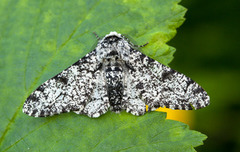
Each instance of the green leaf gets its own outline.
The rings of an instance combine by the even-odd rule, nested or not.
[[[150,43],[142,51],[149,56],[167,65],[173,58],[174,48],[166,44],[176,33],[176,28],[180,26],[184,20],[183,16],[187,10],[178,4],[179,0],[154,0],[138,1],[118,0],[119,1],[104,0],[98,1],[88,0],[65,1],[55,0],[48,1],[44,0],[2,0],[0,6],[0,105],[0,151],[77,151],[104,151],[124,150],[127,151],[143,151],[148,149],[153,151],[166,150],[175,150],[180,151],[193,150],[193,147],[200,145],[205,136],[194,131],[189,131],[186,125],[175,121],[165,120],[165,114],[156,112],[137,117],[124,113],[119,114],[109,113],[97,119],[93,119],[72,113],[46,118],[37,118],[29,117],[22,113],[22,106],[25,100],[34,89],[45,81],[63,70],[92,50],[97,41],[92,32],[96,32],[99,35],[103,36],[111,31],[116,31],[120,33],[129,35],[134,39],[136,44]]]
[[[28,121],[28,125],[25,126],[26,128],[20,132],[15,133],[8,142],[11,143],[5,150],[16,151],[62,151],[100,151],[98,152],[107,151],[177,151],[179,152],[194,151],[193,147],[201,145],[206,136],[195,131],[190,131],[187,125],[183,123],[171,120],[166,120],[165,118],[166,114],[161,112],[152,112],[140,117],[133,116],[125,112],[118,114],[110,112],[97,119],[92,119],[85,116],[81,116],[69,114],[64,114],[57,116],[46,118],[33,118],[33,121]],[[12,143],[11,140],[17,137],[19,137],[17,141]],[[13,129],[18,129],[21,124],[17,125]],[[26,122],[24,117],[21,117],[22,122]]]

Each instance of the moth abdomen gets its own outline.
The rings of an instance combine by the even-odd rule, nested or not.
[[[117,112],[121,111],[122,104],[122,97],[124,89],[123,84],[123,71],[121,66],[107,66],[105,72],[106,70],[106,77],[107,83],[106,81],[107,87],[108,96],[110,104],[112,111]]]

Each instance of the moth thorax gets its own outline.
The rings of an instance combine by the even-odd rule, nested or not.
[[[114,51],[110,51],[105,58],[105,60],[107,64],[107,66],[119,66],[121,63],[120,64],[121,60],[120,62],[120,57],[117,51],[113,50]]]
[[[119,38],[118,36],[109,36],[105,38],[103,42],[109,44],[117,43],[118,41],[122,39],[123,38]]]

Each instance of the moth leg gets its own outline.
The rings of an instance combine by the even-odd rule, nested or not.
[[[126,103],[125,108],[126,106],[126,112],[130,113],[137,116],[142,115],[144,115],[146,111],[146,106],[144,102],[140,99],[138,98],[134,98],[136,99],[128,99],[130,100]]]

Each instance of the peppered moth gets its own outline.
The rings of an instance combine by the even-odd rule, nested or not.
[[[138,48],[126,38],[116,32],[112,32],[101,39],[97,36],[99,40],[96,48],[68,68],[42,84],[27,98],[23,106],[23,112],[31,116],[38,117],[44,117],[72,111],[78,114],[84,114],[90,117],[98,117],[109,110],[119,113],[122,109],[136,116],[143,115],[146,111],[146,105],[148,105],[148,111],[153,111],[160,107],[166,107],[172,109],[188,110],[204,108],[209,104],[209,97],[206,92],[196,82],[184,75],[154,60],[134,48]]]

